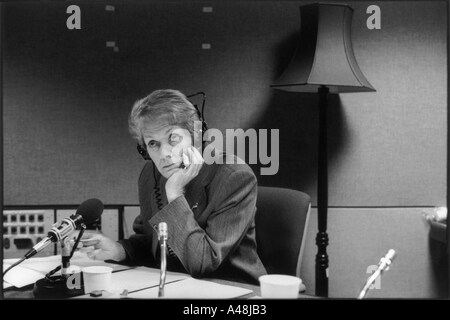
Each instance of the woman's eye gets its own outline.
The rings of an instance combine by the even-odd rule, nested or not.
[[[170,137],[170,141],[173,143],[177,143],[181,141],[181,136],[180,136],[176,134],[172,134]]]
[[[153,149],[157,147],[158,146],[157,142],[152,140],[152,142],[151,140],[148,144],[149,147]]]

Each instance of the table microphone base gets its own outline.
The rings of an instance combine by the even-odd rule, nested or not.
[[[69,289],[67,286],[67,279],[61,276],[52,276],[49,281],[47,278],[39,279],[34,285],[33,292],[35,298],[40,299],[65,299],[76,296],[83,295],[84,293],[84,289],[83,284],[78,288]]]

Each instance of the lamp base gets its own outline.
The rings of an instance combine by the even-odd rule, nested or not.
[[[84,287],[82,283],[78,288],[69,289],[67,286],[67,278],[60,276],[53,276],[48,279],[44,278],[37,281],[34,286],[33,291],[34,297],[38,299],[65,299],[85,294],[84,293]]]

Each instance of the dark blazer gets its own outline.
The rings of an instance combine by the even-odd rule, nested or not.
[[[145,264],[153,265],[157,262],[158,239],[156,230],[159,222],[166,222],[168,226],[168,245],[176,255],[184,271],[195,277],[214,277],[247,282],[257,284],[259,276],[267,273],[257,254],[255,235],[255,222],[257,187],[257,180],[251,168],[246,163],[237,164],[237,157],[219,151],[215,157],[215,162],[211,164],[204,163],[198,175],[185,187],[185,194],[168,204],[164,189],[167,179],[163,178],[150,160],[146,163],[139,178],[139,198],[141,211],[134,224],[136,234],[125,240],[120,241],[124,247],[130,261],[146,261]],[[162,209],[158,210],[155,183],[159,186],[163,203]],[[171,266],[169,261],[168,266],[169,271]]]

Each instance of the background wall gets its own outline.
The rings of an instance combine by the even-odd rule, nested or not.
[[[137,179],[143,163],[127,130],[127,117],[134,101],[159,88],[176,88],[188,94],[203,91],[207,94],[205,117],[209,126],[223,130],[230,128],[280,129],[280,170],[275,176],[259,176],[260,163],[252,165],[260,184],[293,188],[309,193],[316,206],[316,182],[318,103],[316,95],[288,93],[271,89],[270,85],[286,66],[295,48],[300,24],[298,7],[309,2],[295,1],[165,1],[95,1],[74,1],[82,8],[81,30],[67,30],[66,3],[48,2],[4,3],[3,71],[4,115],[4,205],[76,204],[95,196],[107,204],[137,204]],[[329,205],[335,209],[330,209],[330,294],[337,297],[354,297],[362,285],[367,263],[375,265],[388,248],[399,246],[398,239],[414,239],[401,246],[410,254],[399,255],[401,274],[391,277],[394,284],[385,296],[416,297],[436,297],[441,293],[433,286],[412,286],[408,268],[418,263],[428,263],[428,246],[421,246],[427,238],[428,229],[418,227],[421,208],[446,205],[447,117],[447,5],[445,1],[429,1],[367,2],[347,2],[354,10],[352,30],[353,46],[360,68],[378,92],[371,93],[342,94],[331,99],[329,114]],[[313,289],[314,219],[312,219],[306,256],[310,257],[304,276],[309,291]],[[366,7],[373,3],[381,8],[381,30],[368,30]],[[433,268],[429,265],[414,271],[420,285],[432,277]],[[356,260],[361,262],[354,266],[364,273],[357,279],[347,266],[349,259]],[[106,41],[115,41],[118,51],[106,46]],[[114,11],[105,10],[105,5],[114,5]],[[351,250],[353,244],[366,250]]]
[[[330,243],[327,250],[329,255],[329,296],[336,298],[356,298],[359,294],[369,276],[373,273],[381,258],[391,249],[396,250],[396,256],[389,270],[383,274],[379,281],[379,286],[368,292],[367,298],[403,298],[426,299],[448,298],[448,282],[447,273],[448,263],[445,245],[429,237],[429,227],[421,218],[423,208],[416,207],[406,208],[329,208],[328,224]],[[317,251],[315,243],[315,238],[317,230],[317,210],[313,208],[308,231],[305,252],[302,260],[301,277],[309,294],[315,294],[315,256]]]

